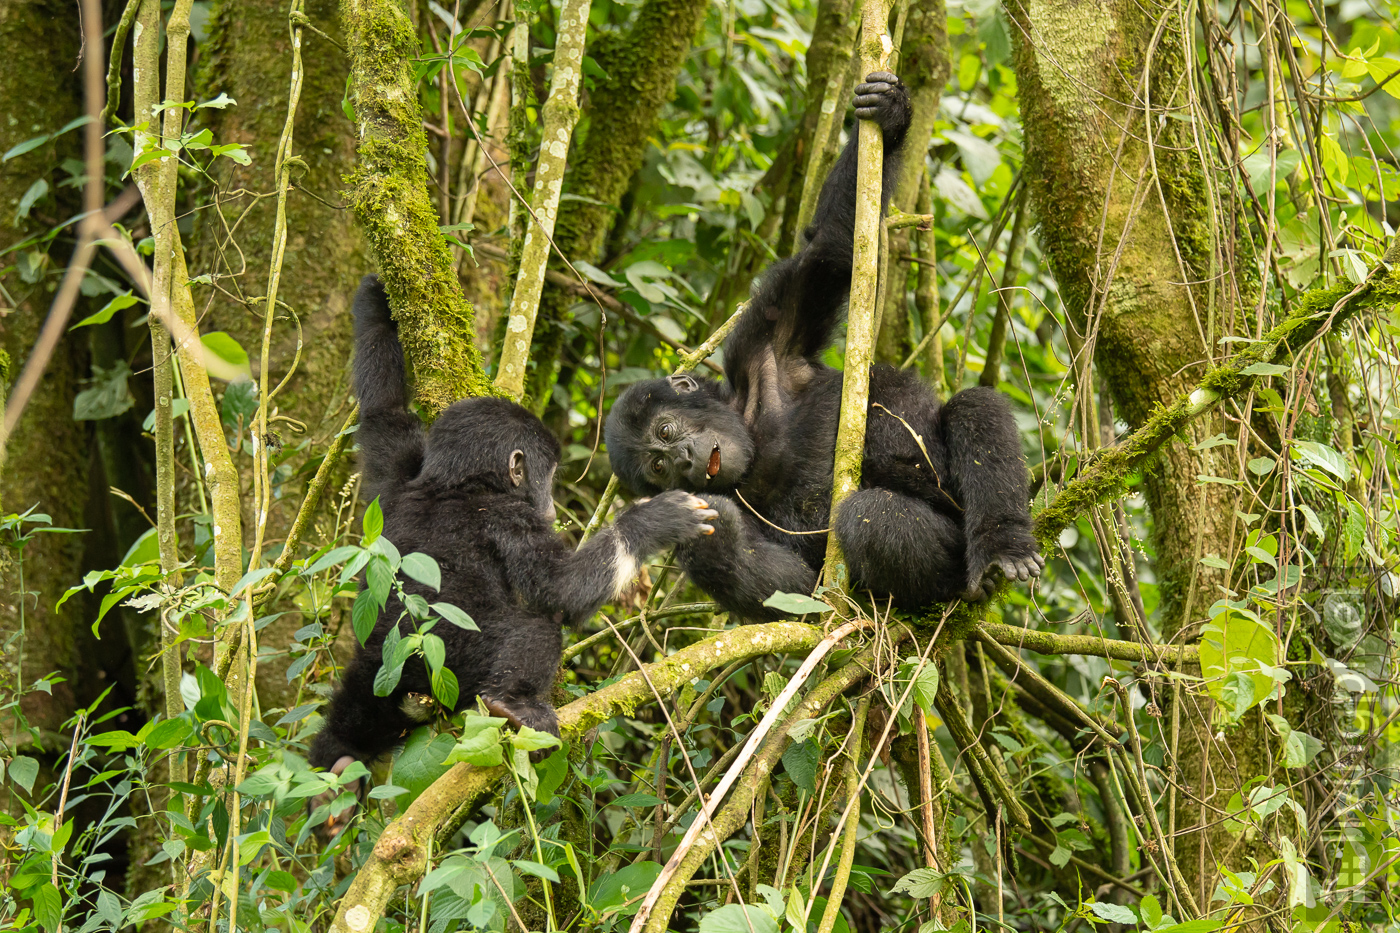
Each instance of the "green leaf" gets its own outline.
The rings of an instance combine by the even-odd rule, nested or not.
[[[1281,648],[1279,640],[1272,627],[1259,620],[1253,613],[1218,603],[1212,609],[1212,621],[1203,627],[1200,648],[1200,662],[1207,689],[1229,711],[1242,713],[1255,703],[1262,701],[1273,693],[1274,679],[1262,672],[1260,665],[1279,667]],[[1228,689],[1234,674],[1243,674],[1251,681],[1252,689],[1246,691],[1237,679]],[[1238,705],[1248,694],[1249,705],[1239,710]]]
[[[820,613],[832,611],[832,607],[826,603],[806,595],[776,591],[762,604],[766,607],[776,609],[783,612],[798,615],[813,613]]]
[[[1160,903],[1155,896],[1148,894],[1143,897],[1139,904],[1142,921],[1149,929],[1154,928],[1161,923],[1163,914]]]
[[[20,143],[7,150],[1,158],[0,156],[0,162],[6,162],[13,158],[20,156],[37,148],[47,142],[52,138],[49,134],[45,134],[31,138]]]
[[[1325,541],[1325,533],[1324,528],[1319,517],[1313,509],[1304,503],[1298,503],[1297,508],[1303,515],[1306,521],[1308,529],[1321,541]]]
[[[357,595],[352,608],[352,624],[354,632],[361,645],[365,645],[372,633],[379,616],[380,606],[374,594],[368,589],[364,589]]]
[[[102,420],[124,413],[134,406],[135,401],[128,386],[128,379],[133,373],[125,361],[119,359],[109,368],[93,364],[91,385],[76,395],[73,404],[73,419],[77,421]]]
[[[422,648],[424,657],[432,671],[436,671],[442,668],[445,661],[445,644],[441,638],[431,633],[423,635]]]
[[[650,793],[631,793],[619,797],[609,802],[606,806],[618,806],[626,808],[643,808],[654,807],[662,802],[660,798]]]
[[[1106,921],[1130,925],[1137,925],[1137,916],[1129,906],[1097,901],[1089,904],[1091,911],[1097,916]]]
[[[1224,926],[1223,922],[1205,919],[1198,919],[1158,929],[1153,933],[1213,933]]]
[[[388,560],[381,555],[376,554],[371,560],[367,566],[366,584],[368,589],[381,607],[385,606],[392,591],[394,579],[394,572]]]
[[[49,184],[46,179],[40,178],[31,184],[19,200],[16,213],[17,219],[27,219],[34,204],[49,192]]]
[[[220,412],[221,422],[236,429],[240,424],[247,425],[251,422],[258,409],[258,384],[250,379],[241,379],[228,384],[221,399]]]
[[[51,933],[59,928],[63,918],[62,903],[59,891],[50,882],[46,882],[35,891],[32,897],[34,905],[35,917],[44,930]]]
[[[512,860],[513,865],[522,873],[541,878],[552,883],[558,884],[560,879],[556,871],[548,866],[531,860],[523,859]]]
[[[1252,364],[1240,371],[1240,375],[1251,376],[1273,376],[1280,375],[1289,371],[1290,366],[1263,362],[1257,362]]]
[[[552,734],[536,730],[527,726],[521,728],[517,733],[511,736],[510,742],[516,749],[531,751],[558,746],[561,740]]]
[[[390,696],[397,687],[402,675],[402,663],[392,664],[386,662],[381,665],[375,676],[373,684],[373,692],[375,696],[382,697]]]
[[[343,562],[361,552],[361,548],[351,545],[334,548],[301,571],[301,576],[310,576]]]
[[[464,611],[453,605],[439,602],[431,604],[431,608],[448,621],[459,628],[470,631],[480,631],[472,618]]]
[[[407,797],[399,800],[400,812],[450,767],[445,761],[454,748],[455,740],[451,734],[433,735],[429,726],[422,726],[411,733],[402,752],[393,764],[391,779],[394,784],[407,789]]]
[[[449,711],[456,707],[460,694],[458,679],[450,668],[443,667],[432,672],[431,682],[433,694]]]
[[[1350,479],[1350,469],[1342,455],[1328,445],[1314,441],[1295,441],[1291,448],[1299,458],[1332,474],[1344,483]]]
[[[429,555],[423,553],[415,552],[404,556],[400,564],[401,572],[418,582],[435,590],[441,590],[441,573],[438,563]]]
[[[1291,729],[1284,743],[1284,759],[1285,767],[1292,769],[1302,768],[1310,764],[1323,748],[1322,741],[1309,734]]]
[[[12,783],[24,789],[26,793],[32,793],[33,787],[39,771],[39,764],[37,760],[28,756],[17,756],[8,763],[8,774]]]
[[[243,146],[235,143],[211,146],[210,153],[215,157],[224,156],[241,165],[251,165],[251,157]]]
[[[210,100],[196,105],[194,109],[196,110],[208,108],[223,109],[237,104],[236,100],[231,97],[226,93],[220,93],[218,96]]]
[[[1360,552],[1365,542],[1366,518],[1365,513],[1355,501],[1347,500],[1347,512],[1343,528],[1343,540],[1345,556],[1345,561],[1352,562]]]
[[[381,535],[384,522],[382,508],[377,496],[367,507],[362,522],[363,535],[362,540],[362,545],[367,547],[371,544]]]
[[[1247,466],[1251,472],[1260,477],[1266,476],[1276,468],[1277,462],[1275,458],[1269,457],[1258,457],[1248,461]]]
[[[202,335],[201,342],[206,351],[206,364],[222,364],[220,365],[209,365],[210,375],[228,382],[235,382],[244,379],[251,379],[251,371],[248,354],[230,335],[221,331],[215,331]]]
[[[1193,450],[1202,451],[1211,449],[1221,446],[1235,446],[1237,443],[1236,439],[1228,437],[1223,433],[1219,433],[1191,447]]]
[[[641,903],[641,898],[650,888],[662,870],[662,866],[654,861],[640,861],[597,879],[590,888],[588,900],[593,909],[601,913],[619,908],[621,916],[629,916],[636,913]],[[623,904],[635,898],[634,902],[623,909]]]
[[[932,897],[941,892],[946,882],[946,877],[943,873],[931,868],[922,868],[910,872],[899,879],[891,889],[891,893],[903,893],[917,899],[924,899]]]
[[[463,761],[479,767],[495,766],[503,763],[500,727],[506,723],[506,719],[483,716],[470,712],[463,716],[463,733],[457,740],[447,759],[449,763]]]
[[[147,748],[157,750],[163,750],[173,748],[183,743],[193,730],[191,723],[183,718],[162,720],[145,736],[144,743]]]
[[[802,742],[793,744],[784,752],[782,759],[786,772],[797,787],[810,796],[815,794],[820,755],[820,748],[814,740],[808,739]]]
[[[700,920],[698,927],[699,933],[779,933],[779,922],[764,908],[752,905],[728,904],[704,915]]]

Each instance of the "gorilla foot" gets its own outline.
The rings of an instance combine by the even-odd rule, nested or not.
[[[343,794],[348,792],[354,795],[356,799],[340,812],[331,814],[326,820],[315,828],[314,832],[318,839],[324,845],[341,833],[348,824],[357,809],[357,802],[365,782],[358,778],[343,787],[332,788],[312,798],[308,803],[308,814],[313,813],[320,806],[330,806]],[[330,769],[330,773],[338,777],[356,760],[353,756],[345,755],[338,759]]]
[[[996,571],[1008,582],[1025,582],[1040,575],[1046,563],[1045,557],[1033,549],[1016,548],[1005,552],[992,554],[982,565],[982,569],[972,571],[969,575],[968,586],[961,598],[966,601],[979,601],[990,596],[997,584]]]

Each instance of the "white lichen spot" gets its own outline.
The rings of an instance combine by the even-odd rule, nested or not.
[[[1207,388],[1201,387],[1192,392],[1189,398],[1190,403],[1194,407],[1198,407],[1210,404],[1219,399],[1218,393]]]
[[[566,146],[560,141],[556,140],[550,144],[549,149],[550,154],[556,158],[563,158],[566,154]]]
[[[216,539],[221,536],[222,532],[221,526],[216,523],[213,527],[213,535]]]
[[[212,477],[215,469],[213,463],[206,461],[205,468],[205,474],[206,478]]]
[[[513,333],[523,333],[527,325],[527,321],[524,315],[512,315],[509,320],[508,329]]]
[[[563,128],[559,128],[556,133],[556,138],[562,141],[567,142],[569,135],[567,131]]]
[[[682,663],[681,667],[682,671],[687,672],[690,670],[690,665],[687,663]]]
[[[822,114],[830,115],[834,113],[836,108],[836,104],[834,98],[826,98],[823,102],[821,109]]]
[[[361,933],[369,926],[371,917],[369,908],[362,904],[354,907],[347,911],[345,918],[346,925],[356,933]]]

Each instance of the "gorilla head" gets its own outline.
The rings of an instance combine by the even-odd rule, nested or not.
[[[696,492],[729,490],[739,485],[754,456],[754,443],[740,415],[728,403],[724,385],[684,374],[636,383],[627,389],[613,405],[604,433],[612,465],[622,481],[639,494],[678,488]]]
[[[532,413],[514,403],[497,398],[474,398],[456,402],[446,409],[433,424],[428,435],[421,476],[429,482],[445,487],[455,486],[474,491],[506,493],[525,498],[550,522],[556,517],[551,493],[554,475],[561,451],[557,440]]]

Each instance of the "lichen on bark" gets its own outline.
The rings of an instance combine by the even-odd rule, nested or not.
[[[493,394],[474,341],[475,311],[462,293],[448,245],[440,230],[438,214],[428,192],[427,147],[412,60],[420,48],[414,28],[403,8],[393,0],[342,0],[341,12],[350,60],[352,99],[357,122],[359,163],[347,180],[353,185],[347,196],[379,265],[407,359],[413,369],[416,402],[433,416],[461,397]]]

